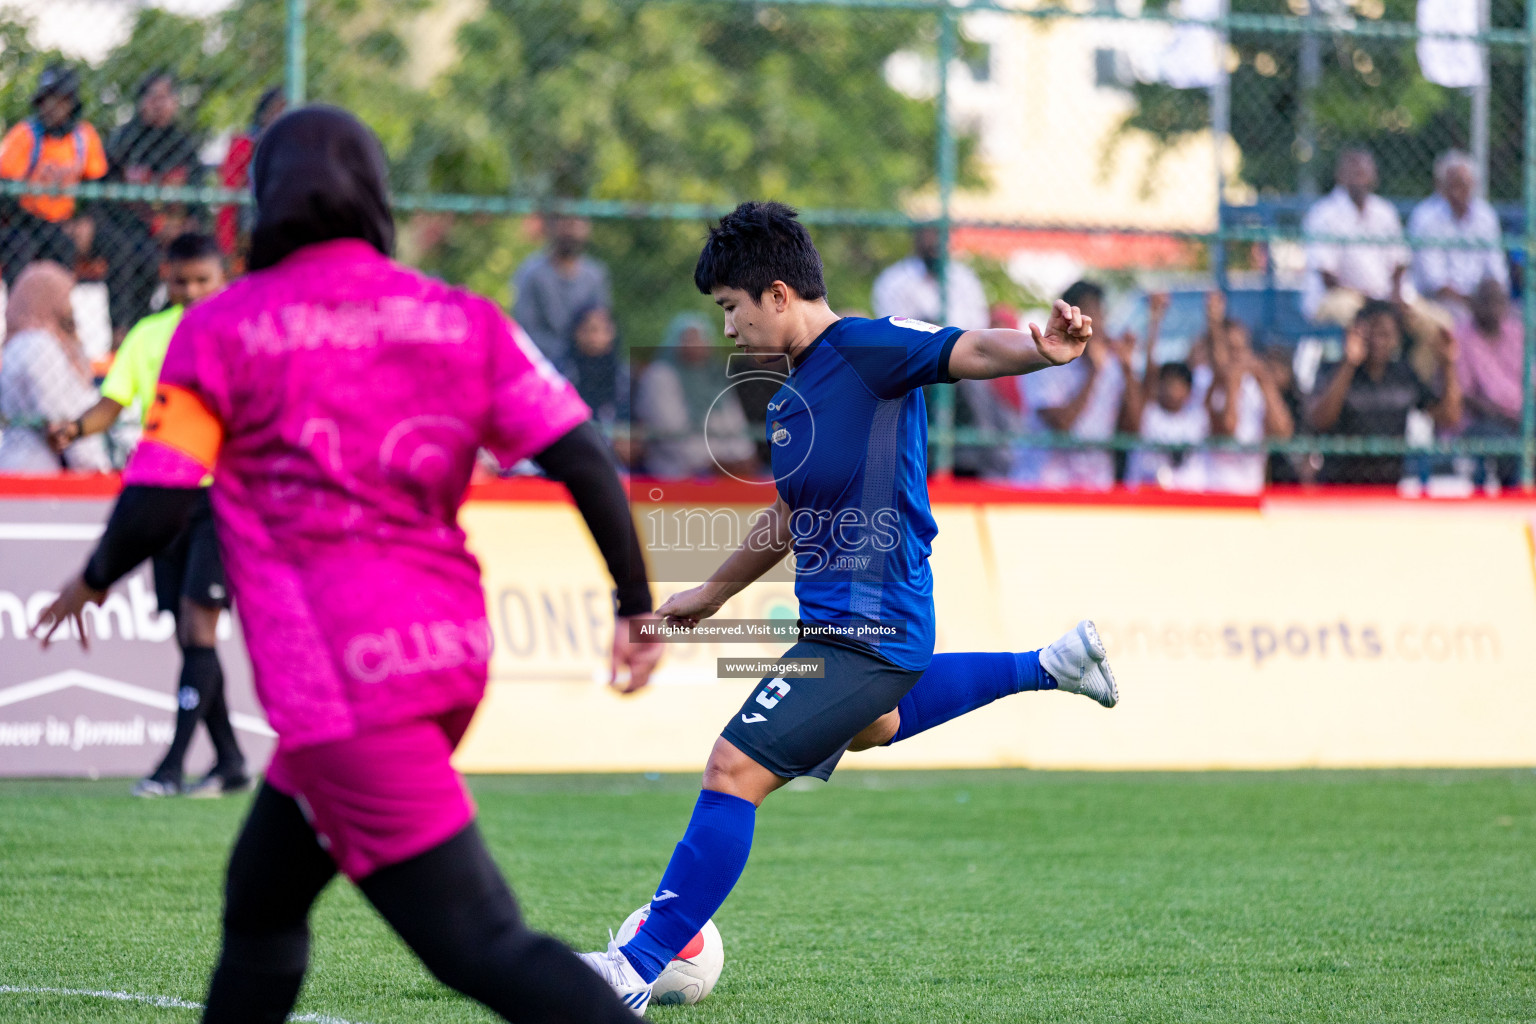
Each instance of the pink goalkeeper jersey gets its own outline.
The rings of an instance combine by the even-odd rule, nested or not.
[[[126,483],[193,487],[216,460],[212,498],[223,556],[252,661],[258,695],[284,747],[294,748],[348,737],[377,726],[474,705],[483,695],[492,640],[478,566],[456,521],[479,447],[487,447],[505,466],[540,451],[590,416],[576,393],[493,303],[395,264],[362,241],[342,240],[309,246],[188,311],[171,342],[143,442],[125,472]]]

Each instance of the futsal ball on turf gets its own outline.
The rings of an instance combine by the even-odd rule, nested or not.
[[[723,943],[719,931],[710,919],[658,976],[652,988],[652,1001],[662,1005],[694,1004],[709,995],[722,972],[724,959]],[[629,941],[643,926],[652,908],[648,904],[637,909],[625,920],[615,940],[621,945]]]

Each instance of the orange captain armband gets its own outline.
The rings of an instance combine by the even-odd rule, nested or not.
[[[222,424],[195,393],[178,386],[162,382],[157,385],[154,399],[145,417],[141,442],[155,442],[173,449],[191,459],[206,470],[213,470],[223,441],[224,433]]]

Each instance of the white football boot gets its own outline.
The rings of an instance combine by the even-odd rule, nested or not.
[[[582,960],[595,971],[612,987],[623,1003],[639,1016],[644,1015],[652,994],[652,985],[644,980],[620,950],[617,942],[611,939],[606,951],[579,954]]]
[[[1091,697],[1106,708],[1114,707],[1118,701],[1118,690],[1115,678],[1107,659],[1107,652],[1092,620],[1082,620],[1075,628],[1052,643],[1040,652],[1040,664],[1057,682],[1059,690]]]

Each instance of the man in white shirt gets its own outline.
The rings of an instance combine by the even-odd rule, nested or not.
[[[933,323],[942,323],[966,330],[985,330],[990,324],[989,310],[981,280],[971,268],[956,260],[950,260],[946,269],[948,303],[945,309],[941,302],[937,272],[939,264],[939,234],[936,228],[925,225],[914,232],[914,251],[912,255],[886,268],[875,280],[871,300],[874,318],[881,319],[892,316],[904,316]]]
[[[1315,322],[1349,326],[1367,301],[1389,301],[1397,305],[1412,343],[1408,358],[1417,373],[1434,375],[1434,354],[1440,332],[1451,327],[1453,320],[1442,307],[1421,298],[1406,275],[1413,256],[1403,241],[1402,224],[1393,205],[1374,193],[1378,182],[1376,163],[1368,150],[1346,148],[1339,157],[1334,190],[1314,204],[1303,222],[1303,234],[1316,239],[1307,245],[1308,273],[1302,296],[1303,312]],[[1357,237],[1361,242],[1339,241]]]
[[[1413,266],[1415,283],[1423,296],[1464,310],[1483,279],[1491,279],[1508,289],[1508,265],[1501,244],[1501,226],[1496,212],[1487,201],[1477,196],[1477,170],[1471,156],[1459,150],[1450,150],[1437,159],[1434,171],[1436,193],[1416,206],[1409,219],[1408,233],[1411,241],[1428,240],[1486,244],[1476,247],[1455,248],[1436,246],[1416,247]]]
[[[952,259],[946,269],[947,307],[943,307],[937,274],[940,253],[938,229],[926,226],[914,232],[914,254],[886,268],[875,280],[871,300],[874,319],[899,316],[935,323],[944,323],[968,330],[985,329],[993,325],[981,280],[969,266]],[[959,396],[956,425],[988,429],[1010,418],[986,381],[961,381],[957,387]],[[1008,444],[991,445],[961,445],[954,451],[956,475],[989,477],[1006,476],[1013,457]]]
[[[1403,228],[1393,205],[1374,193],[1379,178],[1373,156],[1363,149],[1349,149],[1339,155],[1335,189],[1313,205],[1303,221],[1303,233],[1314,240],[1307,245],[1308,274],[1302,297],[1303,311],[1312,320],[1346,325],[1367,299],[1390,300],[1397,294],[1412,255],[1402,242]],[[1371,242],[1340,241],[1355,238]]]

